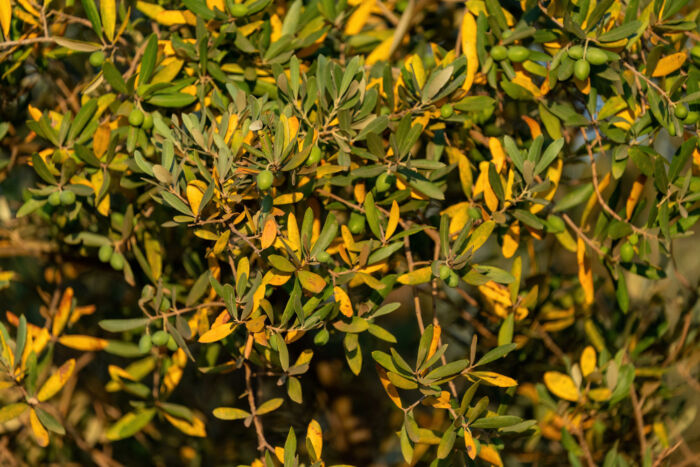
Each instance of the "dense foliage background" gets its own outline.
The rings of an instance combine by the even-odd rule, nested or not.
[[[0,0],[0,462],[4,465],[70,464],[125,465],[646,465],[695,465],[700,461],[698,312],[700,187],[700,53],[697,2],[685,0],[428,1],[116,0]]]

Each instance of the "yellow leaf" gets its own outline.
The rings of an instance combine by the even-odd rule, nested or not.
[[[398,392],[396,388],[391,382],[388,378],[386,371],[380,366],[376,363],[376,368],[379,375],[380,381],[385,390],[392,401],[398,408],[402,409],[402,402],[399,396]]]
[[[114,37],[114,33],[116,24],[116,4],[115,0],[100,0],[100,7],[102,23],[105,34],[110,41],[113,41]]]
[[[475,442],[471,432],[468,428],[465,428],[464,431],[465,446],[467,451],[467,453],[470,459],[475,460],[477,451]]]
[[[91,336],[83,335],[65,335],[58,338],[58,342],[67,347],[83,351],[96,351],[103,350],[108,344],[107,340]]]
[[[213,10],[217,9],[222,12],[226,12],[226,11],[223,0],[206,0],[206,4],[209,9]]]
[[[273,203],[274,206],[290,204],[298,202],[302,200],[304,196],[302,192],[295,192],[291,193],[286,193],[281,195],[274,198]]]
[[[486,462],[499,467],[502,467],[503,465],[500,455],[494,447],[490,445],[484,445],[482,444],[479,452],[478,457]]]
[[[683,65],[687,58],[687,52],[679,52],[664,57],[659,60],[652,74],[652,77],[662,77],[672,73],[679,69]]]
[[[164,416],[171,424],[184,433],[190,436],[199,437],[206,437],[206,429],[203,421],[196,417],[192,417],[192,422],[182,419],[174,417],[164,411],[161,412]]]
[[[47,431],[41,423],[33,407],[30,412],[30,424],[35,437],[38,444],[42,447],[48,446],[49,442],[49,436]]]
[[[392,205],[387,226],[385,233],[385,240],[388,240],[392,236],[395,231],[399,221],[400,217],[400,210],[397,202],[392,200]]]
[[[235,330],[236,326],[230,323],[226,323],[218,326],[213,327],[200,336],[201,337],[197,340],[201,343],[211,343],[219,341],[223,339],[229,335]]]
[[[495,221],[486,221],[477,227],[472,234],[464,250],[465,252],[471,250],[472,253],[477,251],[488,239],[493,231],[495,227]]]
[[[0,26],[2,30],[4,36],[7,41],[9,38],[9,34],[11,23],[12,13],[11,0],[0,0]]]
[[[389,58],[389,54],[391,50],[391,46],[393,39],[393,35],[387,38],[380,43],[367,57],[365,61],[365,66],[370,66],[380,61],[384,61]]]
[[[365,199],[366,193],[366,188],[364,182],[360,182],[355,184],[353,188],[353,192],[355,199],[358,204],[363,204]]]
[[[375,5],[375,0],[363,0],[360,5],[352,14],[349,18],[344,31],[346,35],[354,35],[360,32],[368,20]]]
[[[308,426],[307,431],[307,439],[313,450],[313,454],[312,459],[319,459],[321,458],[323,443],[322,434],[322,430],[320,424],[316,420],[312,419]]]
[[[270,18],[270,25],[272,30],[270,37],[270,42],[273,43],[277,41],[282,35],[282,22],[277,14],[273,14]]]
[[[639,200],[644,189],[646,181],[646,177],[644,174],[640,174],[634,182],[629,195],[626,202],[626,219],[630,219]]]
[[[502,253],[505,258],[509,258],[514,255],[519,245],[520,235],[520,227],[518,221],[514,221],[510,226],[503,239]]]
[[[574,402],[579,399],[579,392],[572,378],[565,374],[554,371],[549,371],[544,374],[544,382],[548,390],[559,398]]]
[[[521,118],[528,126],[531,133],[531,138],[534,139],[541,134],[541,130],[540,126],[538,122],[532,118],[526,115],[522,115]]]
[[[467,60],[467,64],[466,79],[462,86],[463,91],[469,91],[473,83],[479,65],[477,55],[477,26],[473,15],[467,11],[465,12],[461,28],[461,42],[462,50]]]
[[[596,352],[594,348],[589,345],[583,351],[580,360],[580,364],[582,375],[585,377],[592,373],[595,369],[596,365]]]
[[[72,307],[74,292],[72,288],[68,287],[64,292],[58,306],[56,313],[53,318],[52,329],[52,335],[57,336],[62,332],[69,318]]]
[[[414,285],[421,284],[427,282],[431,279],[432,275],[432,271],[430,267],[424,267],[402,275],[398,277],[397,281],[402,284],[407,285]]]
[[[561,177],[563,166],[563,159],[559,158],[554,163],[550,165],[546,172],[544,179],[550,181],[553,185],[547,190],[536,194],[536,198],[541,198],[547,200],[551,200],[555,194]],[[530,213],[535,214],[544,209],[545,205],[541,204],[533,204],[530,208]]]
[[[489,148],[492,155],[492,161],[496,167],[497,172],[501,172],[506,161],[506,157],[505,152],[499,139],[492,136],[489,140]]]
[[[326,285],[326,281],[319,275],[309,271],[305,270],[301,270],[297,272],[302,287],[310,292],[315,293],[320,293],[324,289]]]
[[[610,399],[612,392],[609,388],[602,387],[600,388],[591,389],[588,393],[589,398],[595,401],[600,402],[604,402]]]
[[[4,423],[8,421],[16,418],[23,414],[29,406],[23,402],[18,402],[6,405],[0,408],[0,423]],[[10,385],[13,386],[15,382],[10,382]]]
[[[353,315],[353,311],[352,304],[346,292],[340,287],[336,286],[334,289],[334,293],[335,301],[340,304],[340,312],[345,316],[350,317]]]
[[[441,327],[436,323],[433,328],[433,333],[428,353],[425,359],[426,361],[430,359],[435,353],[437,349],[440,342],[441,332]]]
[[[277,232],[277,225],[275,221],[274,217],[269,217],[265,222],[261,238],[261,248],[265,249],[271,246],[274,242],[276,238]]]
[[[99,160],[105,154],[108,148],[111,134],[111,129],[108,123],[104,123],[98,127],[93,137],[93,150],[96,156]]]
[[[297,221],[295,215],[292,213],[290,213],[287,219],[287,235],[290,246],[292,250],[298,253],[300,250],[300,236]]]
[[[494,386],[501,387],[511,387],[517,385],[517,381],[511,378],[494,372],[486,371],[473,371],[468,374],[475,377],[476,377]]]
[[[407,63],[407,67],[414,75],[419,88],[423,88],[426,80],[425,69],[422,60],[418,54],[413,54],[408,58]],[[428,125],[423,124],[424,127]]]
[[[236,269],[236,283],[238,283],[245,274],[246,280],[250,279],[250,266],[248,257],[244,256],[240,260]]]
[[[580,283],[585,293],[585,303],[589,304],[593,303],[594,297],[594,286],[590,260],[587,256],[584,241],[579,237],[577,240],[577,252],[578,274]]]
[[[191,208],[195,216],[199,216],[201,202],[203,198],[203,191],[202,186],[205,184],[201,181],[192,181],[187,185],[186,190],[186,195]]]
[[[75,367],[75,359],[70,359],[63,364],[55,373],[51,375],[38,392],[37,399],[42,402],[48,400],[60,391],[72,374]]]

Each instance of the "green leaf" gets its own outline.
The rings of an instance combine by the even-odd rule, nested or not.
[[[143,409],[127,413],[106,431],[106,435],[107,439],[114,441],[130,437],[137,433],[147,425],[156,413],[156,409],[153,408],[149,409]]]
[[[97,323],[103,329],[109,332],[122,332],[136,329],[140,328],[144,326],[149,322],[149,318],[135,318],[131,319],[112,319],[102,320]]]
[[[142,85],[149,83],[156,64],[158,48],[158,36],[152,33],[148,40],[141,62],[141,66],[139,76],[139,84]]]
[[[589,182],[581,185],[575,188],[558,201],[554,207],[552,212],[559,212],[567,210],[580,204],[587,200],[593,194],[594,190],[593,184]]]
[[[484,365],[491,362],[503,357],[509,353],[517,347],[517,344],[513,343],[510,343],[505,345],[501,345],[493,349],[488,352],[480,359],[477,362],[474,366],[479,366]],[[512,314],[508,316],[513,316]]]
[[[491,429],[498,428],[506,427],[514,425],[523,421],[521,417],[506,415],[497,415],[495,416],[482,418],[474,421],[470,425],[471,428]]]
[[[96,5],[93,0],[81,0],[84,9],[87,17],[90,21],[96,34],[98,35],[100,39],[103,39],[103,30],[99,13]]]

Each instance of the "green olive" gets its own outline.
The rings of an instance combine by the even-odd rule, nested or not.
[[[547,219],[548,228],[549,232],[554,233],[559,233],[565,231],[565,225],[563,220],[559,217],[555,215],[550,215]]]
[[[139,348],[139,351],[143,354],[144,354],[150,351],[152,347],[152,339],[150,335],[148,334],[143,334],[140,339],[138,344]]]
[[[608,60],[608,56],[603,50],[593,47],[589,47],[585,53],[585,57],[586,61],[592,65],[601,65],[605,64]]]
[[[104,63],[105,59],[105,54],[101,51],[94,51],[89,57],[89,63],[94,67],[99,67]]]
[[[143,123],[144,119],[144,115],[142,111],[136,108],[134,108],[130,113],[128,117],[128,121],[131,126],[136,127],[140,126]]]
[[[687,116],[683,121],[684,124],[689,125],[695,124],[699,119],[700,121],[700,112],[696,111],[689,111],[688,115]]]
[[[446,119],[452,116],[454,112],[454,107],[450,104],[445,104],[441,106],[440,111],[441,117]]]
[[[169,337],[166,345],[167,345],[168,350],[175,352],[178,348],[178,346],[173,336],[171,335],[169,335]]]
[[[580,59],[575,62],[574,67],[574,75],[577,79],[582,81],[587,79],[590,73],[590,63],[583,59]]]
[[[352,234],[361,234],[365,229],[365,217],[358,213],[352,212],[350,216],[348,223],[348,228]]]
[[[454,271],[450,271],[450,274],[446,282],[448,286],[453,288],[458,286],[459,284],[459,277]]]
[[[620,249],[620,259],[624,262],[631,262],[634,257],[635,253],[634,248],[631,243],[628,242],[624,242]]]
[[[60,193],[60,201],[64,206],[68,206],[73,204],[76,200],[76,196],[75,193],[69,190],[65,190]]]
[[[508,59],[512,62],[518,63],[527,60],[530,54],[530,50],[522,46],[513,46],[508,49],[507,54]]]
[[[446,265],[441,265],[439,269],[439,275],[440,279],[445,280],[446,280],[451,276],[452,270]]]
[[[266,191],[272,186],[274,179],[272,172],[268,170],[264,170],[257,174],[257,181],[258,189],[262,191]]]
[[[377,192],[384,192],[390,189],[394,185],[395,177],[391,173],[387,172],[382,172],[377,178],[375,185]]]
[[[145,130],[151,129],[153,126],[153,115],[149,112],[145,112],[144,115],[143,120],[141,124],[141,127]]]
[[[639,237],[637,233],[632,233],[628,238],[629,243],[632,245],[637,245],[638,241],[639,241]]]
[[[315,145],[311,150],[309,155],[305,163],[308,166],[312,166],[316,164],[321,160],[321,155],[322,157],[321,151],[318,145]]]
[[[48,198],[48,203],[52,206],[57,206],[61,204],[61,192],[57,191],[56,191],[52,193],[51,193]]]
[[[235,4],[229,3],[229,10],[232,16],[238,18],[246,16],[248,13],[248,8],[246,5],[240,4]]]
[[[101,262],[106,263],[110,262],[113,252],[113,250],[111,246],[106,244],[101,246],[98,251],[98,257]]]
[[[578,60],[582,58],[583,58],[583,54],[584,50],[583,46],[578,44],[571,47],[567,50],[567,55],[573,60]]]
[[[493,59],[497,61],[501,61],[507,58],[508,57],[508,53],[507,49],[503,46],[501,45],[497,45],[492,48],[491,49],[490,54]]]
[[[170,337],[170,336],[166,331],[162,330],[158,330],[153,334],[152,339],[152,343],[157,346],[161,346],[166,345]]]
[[[681,104],[676,104],[674,111],[675,116],[679,119],[685,119],[688,115],[689,111],[687,107],[685,105]]]
[[[120,253],[115,252],[111,257],[109,261],[110,262],[110,266],[115,270],[119,271],[123,269],[125,261],[124,256]]]
[[[320,252],[316,256],[317,261],[324,263],[328,262],[331,260],[331,256],[328,252],[324,251]]]

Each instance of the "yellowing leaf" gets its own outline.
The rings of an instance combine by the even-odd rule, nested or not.
[[[335,301],[340,304],[340,312],[345,316],[350,317],[353,315],[353,311],[352,304],[346,292],[340,287],[336,286],[334,289],[334,293]]]
[[[499,139],[492,136],[489,140],[489,149],[492,155],[492,161],[496,167],[498,173],[500,173],[506,161],[506,157],[505,152]]]
[[[312,419],[308,426],[306,435],[307,439],[313,450],[312,459],[320,459],[321,457],[323,444],[322,435],[322,430],[320,424],[316,420]]]
[[[465,445],[467,453],[470,459],[474,460],[477,454],[477,450],[475,442],[471,432],[472,431],[465,427],[464,432]]]
[[[0,0],[0,27],[6,40],[9,40],[9,36],[10,28],[11,24],[12,12],[11,0]]]
[[[596,358],[597,360],[595,349],[589,345],[583,351],[580,360],[580,364],[582,375],[585,377],[592,373],[595,369],[596,365]]]
[[[297,272],[299,280],[303,288],[313,293],[320,293],[324,289],[326,285],[326,281],[319,275],[309,271],[305,270],[301,270]]]
[[[358,34],[362,29],[366,23],[375,5],[375,0],[363,0],[360,5],[352,14],[346,23],[345,34],[350,35]]]
[[[108,148],[111,134],[111,129],[108,123],[104,123],[97,128],[93,137],[93,151],[99,160],[106,152]]]
[[[590,260],[586,254],[585,242],[579,237],[577,240],[577,252],[578,274],[579,280],[585,294],[585,303],[589,304],[593,303],[594,297],[594,286]]]
[[[380,381],[385,390],[392,401],[398,408],[402,408],[402,402],[399,396],[398,392],[396,388],[391,382],[388,378],[386,371],[380,366],[376,363],[376,368],[379,375]]]
[[[33,433],[37,442],[40,446],[44,447],[48,446],[49,442],[49,437],[48,432],[41,423],[33,407],[30,412],[30,424]]]
[[[17,402],[4,406],[0,408],[0,424],[16,418],[23,414],[29,406],[23,402]]]
[[[544,374],[544,382],[548,390],[553,394],[562,399],[575,402],[579,399],[579,392],[572,378],[565,374],[554,371],[549,371]]]
[[[291,193],[286,193],[281,195],[274,198],[273,203],[274,206],[290,204],[298,202],[302,200],[304,196],[302,192],[295,192]]]
[[[74,292],[72,288],[68,287],[64,292],[57,309],[56,313],[53,318],[52,329],[52,335],[57,336],[62,332],[68,320],[72,307]]]
[[[171,424],[184,433],[190,436],[199,437],[206,437],[206,431],[205,426],[203,421],[196,417],[192,417],[192,422],[182,419],[174,417],[169,414],[165,412],[162,412],[163,415]]]
[[[48,400],[60,391],[72,374],[75,367],[75,359],[70,359],[63,364],[42,386],[37,395],[37,399],[42,402]]]
[[[370,66],[380,61],[388,60],[391,49],[391,45],[393,40],[393,35],[387,38],[380,43],[367,57],[365,61],[365,66]]]
[[[243,419],[249,416],[251,414],[244,410],[231,407],[218,407],[213,410],[213,415],[217,418],[224,420],[232,420]]]
[[[490,445],[486,445],[482,444],[479,452],[478,457],[486,462],[499,467],[502,467],[503,465],[500,455],[494,447]]]
[[[102,23],[105,34],[110,41],[113,41],[116,23],[116,4],[115,0],[100,0],[100,8]]]
[[[394,200],[392,204],[385,234],[385,240],[387,240],[392,236],[395,231],[399,221],[400,217],[400,210],[397,202]]]
[[[467,11],[465,12],[461,27],[461,44],[462,50],[467,60],[467,69],[465,82],[463,83],[462,88],[465,91],[469,91],[473,83],[479,65],[477,55],[477,26],[473,15]]]
[[[520,227],[518,221],[513,221],[505,235],[503,239],[502,253],[505,258],[509,258],[514,255],[519,245],[520,235]]]
[[[476,377],[494,386],[501,387],[511,387],[517,385],[517,381],[511,378],[494,372],[486,371],[472,371],[468,375]]]
[[[132,436],[141,430],[148,424],[155,414],[156,410],[154,409],[147,409],[134,412],[129,412],[112,425],[106,432],[107,439],[114,441]]]
[[[274,242],[276,238],[277,232],[277,225],[275,221],[274,217],[269,217],[265,222],[261,238],[261,248],[265,249],[271,246]]]
[[[472,253],[477,251],[488,239],[493,231],[495,227],[495,221],[486,221],[477,227],[473,232],[464,250],[465,252],[471,250]]]
[[[612,391],[608,388],[603,387],[601,388],[591,389],[588,393],[589,398],[595,401],[600,402],[604,402],[609,400],[612,395]]]
[[[630,219],[639,200],[644,189],[646,181],[646,177],[644,174],[640,174],[634,182],[629,195],[626,202],[626,219]]]
[[[398,277],[397,281],[402,284],[407,285],[415,285],[425,283],[429,281],[432,276],[432,272],[430,267],[424,267],[408,273],[403,274]]]
[[[85,351],[96,351],[103,350],[108,344],[108,340],[86,335],[65,335],[58,338],[58,342],[65,346],[78,350]]]
[[[201,337],[197,340],[201,343],[210,343],[219,341],[223,339],[229,335],[234,331],[236,326],[230,323],[225,324],[219,325],[210,329],[200,336]]]
[[[685,62],[687,58],[687,52],[680,52],[663,57],[659,60],[652,74],[652,77],[662,77],[672,73],[678,70]]]
[[[191,208],[195,216],[199,216],[201,202],[203,198],[203,191],[202,186],[204,183],[200,181],[192,181],[187,185],[186,190],[186,195]]]

